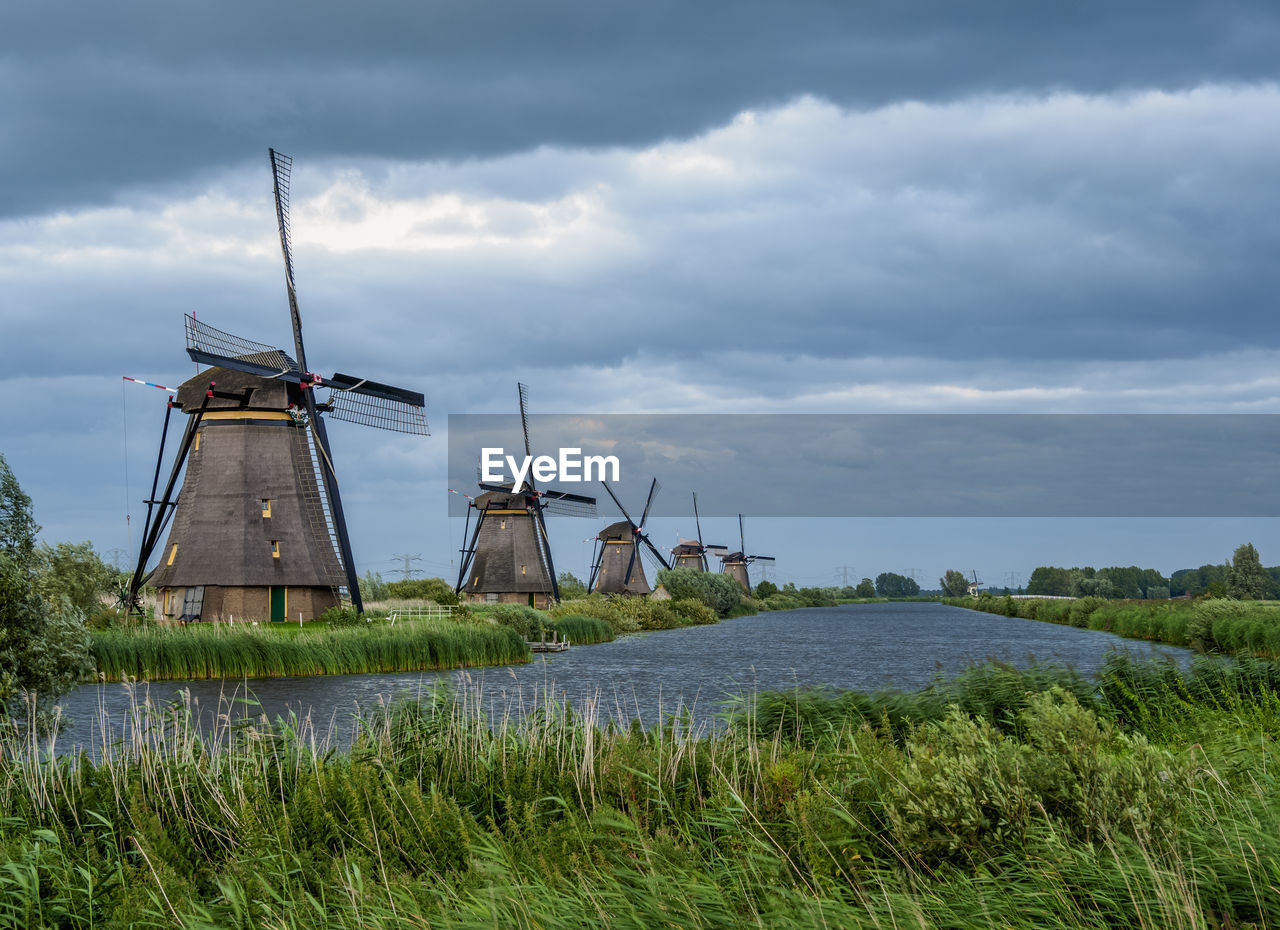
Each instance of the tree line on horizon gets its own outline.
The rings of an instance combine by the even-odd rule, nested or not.
[[[1092,596],[1113,599],[1159,599],[1190,596],[1231,597],[1242,599],[1280,599],[1280,566],[1263,567],[1256,548],[1249,542],[1236,548],[1231,559],[1221,564],[1206,564],[1196,568],[1179,569],[1167,577],[1155,569],[1132,566],[1114,566],[1097,569],[1090,566],[1078,567],[1039,566],[1032,573],[1025,590],[1027,595],[1082,597]]]

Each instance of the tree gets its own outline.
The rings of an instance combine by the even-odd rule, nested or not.
[[[940,584],[943,594],[950,597],[958,597],[967,595],[969,581],[959,570],[948,569],[940,580]]]
[[[1114,585],[1109,578],[1100,574],[1088,576],[1074,569],[1071,574],[1072,578],[1070,592],[1072,597],[1088,597],[1113,598],[1119,596]]]
[[[372,602],[386,600],[389,596],[389,584],[382,578],[381,574],[370,569],[359,579],[359,586],[363,599]]]
[[[72,688],[93,669],[83,618],[64,595],[49,601],[37,590],[35,536],[39,528],[32,517],[30,499],[21,489],[2,455],[0,455],[0,717],[14,717],[24,696],[31,695],[41,708]]]
[[[557,577],[557,583],[562,599],[575,599],[585,597],[588,593],[585,583],[570,572],[566,571],[560,573]]]
[[[1254,600],[1262,598],[1268,584],[1268,576],[1262,565],[1256,548],[1249,542],[1236,548],[1233,555],[1232,563],[1227,575],[1227,592],[1229,597],[1245,600]]]
[[[864,577],[859,583],[856,588],[856,596],[859,598],[872,598],[876,596],[876,589],[874,584],[871,579]]]
[[[918,595],[920,590],[918,583],[913,579],[893,572],[885,572],[877,576],[875,583],[875,589],[878,596],[885,597],[908,597]]]
[[[452,586],[441,578],[428,578],[424,579],[410,579],[391,582],[386,585],[388,597],[398,599],[418,599],[429,600],[438,605],[447,606],[457,605],[459,599]]]
[[[762,580],[755,586],[754,597],[763,599],[779,592],[776,584],[767,580]]]
[[[1027,593],[1031,595],[1060,596],[1071,596],[1072,573],[1068,569],[1051,566],[1040,566],[1033,570],[1026,588]]]
[[[4,456],[0,453],[0,549],[14,556],[19,564],[28,565],[35,551],[35,538],[40,529],[33,519],[31,498],[22,491]]]
[[[78,544],[58,543],[54,546],[41,545],[35,555],[36,588],[48,603],[56,603],[59,597],[65,597],[74,608],[88,615],[101,608],[101,595],[113,592],[119,574],[101,559],[89,540]]]

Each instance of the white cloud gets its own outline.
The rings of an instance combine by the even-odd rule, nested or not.
[[[516,378],[532,382],[539,412],[718,411],[1275,411],[1280,408],[1279,353],[1263,341],[1275,293],[1274,161],[1280,149],[1280,88],[1262,84],[1120,94],[983,97],[942,104],[904,103],[860,112],[808,97],[750,112],[700,136],[637,149],[570,150],[547,147],[500,158],[444,163],[366,161],[309,164],[301,151],[294,178],[295,255],[312,363],[426,390],[438,444],[449,412],[509,411]],[[194,193],[169,197],[154,192],[104,207],[0,223],[0,311],[9,400],[0,425],[40,497],[57,503],[46,524],[73,527],[85,500],[101,500],[116,454],[107,443],[76,445],[84,427],[57,415],[60,405],[111,405],[120,373],[172,383],[191,373],[182,350],[180,313],[195,309],[210,323],[266,342],[289,340],[266,164],[216,177]],[[348,483],[404,486],[405,474],[430,488],[438,456],[405,444],[370,442],[371,458],[353,463]],[[398,523],[398,514],[371,494],[354,524],[371,534]],[[443,505],[392,531],[403,549],[443,513]]]

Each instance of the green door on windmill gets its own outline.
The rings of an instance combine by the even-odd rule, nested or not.
[[[270,620],[273,622],[283,622],[286,618],[286,599],[284,587],[270,587]]]

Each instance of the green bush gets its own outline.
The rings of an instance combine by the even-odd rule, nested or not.
[[[591,594],[584,598],[565,600],[551,609],[552,618],[573,615],[584,616],[602,620],[610,625],[615,634],[633,633],[642,629],[638,618],[624,611],[623,606],[624,598],[609,598],[600,594]]]
[[[1071,830],[1082,843],[1118,834],[1144,839],[1168,833],[1175,821],[1175,799],[1187,793],[1192,781],[1190,770],[1169,752],[1153,748],[1143,737],[1126,735],[1079,703],[1073,694],[1056,689],[1033,696],[1017,720],[1022,739],[1006,738],[988,719],[975,719],[953,707],[945,719],[912,736],[906,749],[909,759],[891,793],[889,817],[904,845],[925,860],[942,861],[960,852],[966,860],[977,852],[1023,847],[1031,831],[1047,817]]]
[[[490,618],[499,625],[511,628],[528,641],[536,640],[550,618],[549,615],[526,605],[514,604],[498,604],[490,611]]]
[[[1082,597],[1071,603],[1068,609],[1068,614],[1071,625],[1080,628],[1087,628],[1090,615],[1096,610],[1107,603],[1106,599],[1098,597]]]
[[[694,624],[704,625],[717,623],[719,618],[715,611],[698,599],[694,598],[686,598],[678,600],[674,600],[670,602],[672,608],[678,616]]]
[[[657,582],[665,587],[674,600],[697,599],[715,611],[720,616],[727,616],[743,599],[742,587],[730,577],[721,573],[702,572],[695,569],[682,568],[658,571]]]
[[[367,618],[361,616],[353,606],[333,606],[324,611],[317,619],[334,628],[352,627],[366,625]]]

